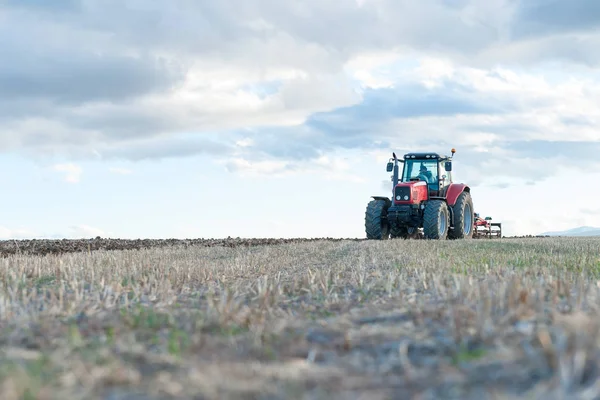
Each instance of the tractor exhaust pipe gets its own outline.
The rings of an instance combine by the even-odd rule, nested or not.
[[[392,183],[393,183],[392,190],[392,199],[394,195],[394,189],[398,183],[399,179],[399,164],[398,166],[399,161],[394,151],[392,154],[393,156],[388,163],[386,168],[387,172],[392,172],[393,170]]]
[[[393,152],[394,165],[393,176],[393,185],[392,192],[398,183],[399,177],[399,169],[398,160],[396,156],[395,152]]]

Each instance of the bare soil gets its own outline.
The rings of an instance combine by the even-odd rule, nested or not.
[[[38,399],[387,399],[591,399],[600,398],[600,357],[599,350],[600,238],[531,238],[519,239],[452,241],[357,241],[297,240],[238,246],[174,243],[136,250],[55,251],[45,255],[7,254],[0,262],[0,398],[8,400],[25,398]]]
[[[292,238],[288,239],[278,238],[229,238],[222,239],[118,239],[97,237],[92,239],[52,239],[0,240],[0,257],[18,254],[31,255],[60,254],[101,250],[137,250],[155,248],[170,248],[175,247],[179,248],[196,247],[248,247],[325,241],[337,242],[342,241],[361,241],[365,239],[311,238]]]

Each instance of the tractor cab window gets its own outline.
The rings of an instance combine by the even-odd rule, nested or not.
[[[437,160],[410,160],[406,160],[402,178],[403,183],[418,179],[426,182],[431,190],[438,190],[438,164]]]

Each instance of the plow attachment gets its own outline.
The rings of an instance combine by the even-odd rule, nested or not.
[[[478,238],[497,239],[502,238],[502,227],[500,222],[491,222],[492,218],[487,216],[486,219],[476,218],[474,227],[473,238]]]

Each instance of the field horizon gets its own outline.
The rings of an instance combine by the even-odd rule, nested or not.
[[[352,241],[357,242],[370,240],[366,238],[348,237],[344,238],[332,237],[291,237],[287,238],[271,237],[234,237],[230,236],[221,238],[126,238],[97,236],[92,238],[58,238],[50,239],[44,238],[22,239],[0,239],[0,257],[12,254],[27,254],[31,255],[60,254],[74,252],[105,250],[129,250],[162,247],[190,246],[211,247],[248,247],[294,243],[326,241],[336,242],[343,241]],[[503,236],[501,239],[550,238],[550,235],[527,235],[525,236]],[[475,240],[498,240],[483,238]],[[585,238],[589,236],[576,236]]]

